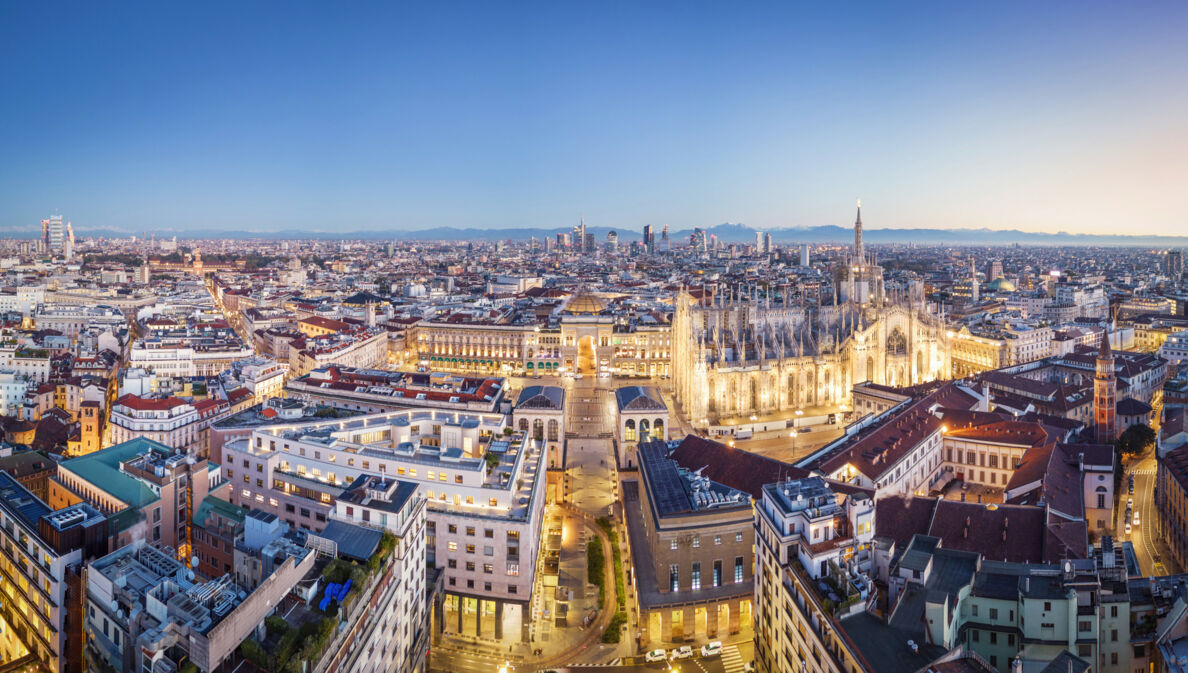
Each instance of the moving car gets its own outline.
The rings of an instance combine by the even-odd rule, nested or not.
[[[1130,522],[1129,521],[1125,523],[1125,525],[1124,530],[1127,535],[1131,534],[1132,530],[1132,527]]]
[[[721,641],[712,641],[701,647],[700,653],[702,657],[720,656],[722,650],[722,645]]]
[[[693,657],[693,649],[689,646],[681,646],[681,647],[673,649],[671,653],[671,658],[676,659],[685,659]]]
[[[1133,524],[1136,526],[1140,524],[1140,516],[1138,512],[1135,512],[1133,516]]]
[[[667,660],[667,652],[663,649],[656,649],[645,653],[645,662],[662,662]]]

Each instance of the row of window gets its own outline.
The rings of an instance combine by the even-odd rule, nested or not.
[[[691,542],[691,548],[699,548],[701,545],[701,535],[694,535]],[[670,550],[677,550],[679,546],[678,539],[674,538],[670,540]],[[722,535],[714,535],[713,540],[715,545],[722,545]],[[739,543],[743,542],[743,533],[739,532],[735,534],[735,542]]]
[[[514,584],[507,584],[507,594],[518,594],[518,586]],[[492,582],[483,582],[483,590],[486,592],[491,592],[494,586]],[[465,580],[465,585],[467,589],[475,589],[475,580],[471,579]],[[457,578],[450,576],[448,579],[447,584],[452,587],[457,586]]]
[[[506,566],[505,574],[508,576],[519,576],[519,562],[510,563],[510,561]],[[469,572],[475,572],[478,568],[476,562],[472,561],[465,561],[464,566],[465,570]],[[494,564],[490,563],[485,563],[481,565],[483,574],[493,574],[494,570]],[[458,569],[458,563],[456,559],[448,559],[447,564],[448,568],[453,569]]]
[[[702,589],[701,562],[693,562],[691,567],[690,590],[698,590]],[[670,564],[670,591],[677,593],[680,589],[680,564]],[[722,586],[722,560],[714,560],[710,587],[716,587]],[[744,582],[743,557],[739,556],[735,558],[733,583],[738,584]]]

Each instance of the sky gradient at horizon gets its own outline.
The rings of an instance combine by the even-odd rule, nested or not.
[[[0,110],[0,233],[29,228],[56,209],[78,230],[167,228],[351,230],[568,226],[584,212],[587,224],[635,230],[648,223],[682,229],[731,221],[759,228],[850,224],[855,196],[862,196],[867,227],[987,228],[1080,233],[1188,234],[1181,196],[1188,181],[1188,3],[911,4],[909,8],[673,3],[528,3],[401,7],[372,3],[104,4],[9,3],[0,8],[0,72],[5,94]]]

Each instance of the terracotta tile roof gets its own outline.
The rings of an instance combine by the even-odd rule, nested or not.
[[[886,537],[894,540],[897,545],[906,545],[915,534],[926,534],[931,521],[936,500],[932,498],[909,496],[890,496],[881,498],[876,501],[875,521],[875,534],[880,537]]]
[[[810,471],[787,463],[694,435],[688,435],[670,455],[679,466],[691,470],[705,468],[702,474],[715,482],[750,494],[757,501],[762,499],[762,486],[788,478],[797,479],[810,476]],[[872,493],[869,489],[831,481],[827,481],[831,488],[843,493]]]
[[[879,480],[884,474],[893,469],[896,463],[911,452],[926,438],[939,430],[943,423],[934,411],[936,407],[970,408],[976,403],[975,399],[955,385],[950,384],[912,403],[901,412],[877,426],[859,434],[857,439],[843,446],[838,452],[821,462],[821,470],[827,474],[831,474],[849,464],[873,481]]]
[[[116,400],[116,404],[126,406],[132,409],[140,411],[163,410],[169,410],[187,404],[186,401],[176,397],[154,398],[143,398],[130,393],[122,396]]]
[[[1148,404],[1130,397],[1127,397],[1116,403],[1116,414],[1126,416],[1134,416],[1147,415],[1151,413],[1152,407]]]
[[[939,537],[943,548],[980,553],[985,559],[1024,563],[1055,562],[1068,556],[1082,559],[1088,550],[1084,522],[1069,522],[1041,507],[1022,505],[988,504],[918,497],[893,496],[880,499],[876,504],[875,534],[891,539],[902,547],[916,534]]]
[[[942,539],[945,548],[976,552],[988,559],[1026,563],[1035,563],[1045,558],[1045,513],[1042,508],[1025,506],[997,505],[990,506],[981,503],[941,500],[937,505],[928,534]]]
[[[318,328],[336,331],[344,331],[350,329],[351,325],[345,322],[326,318],[319,316],[311,316],[298,321],[301,323],[307,324]]]

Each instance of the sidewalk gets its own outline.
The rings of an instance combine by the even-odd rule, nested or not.
[[[534,636],[531,643],[497,644],[492,640],[456,635],[447,636],[434,648],[439,652],[462,654],[500,664],[507,661],[520,668],[528,670],[571,664],[591,650],[599,652],[600,639],[613,614],[614,596],[613,566],[609,541],[590,515],[570,506],[561,505],[565,518],[580,522],[589,533],[589,543],[599,541],[603,546],[606,557],[607,588],[602,606],[595,621],[584,629],[580,627],[583,614],[569,613],[570,625],[565,627],[550,627],[548,640],[542,641]],[[585,568],[584,557],[581,566]],[[575,600],[578,595],[575,589]]]

